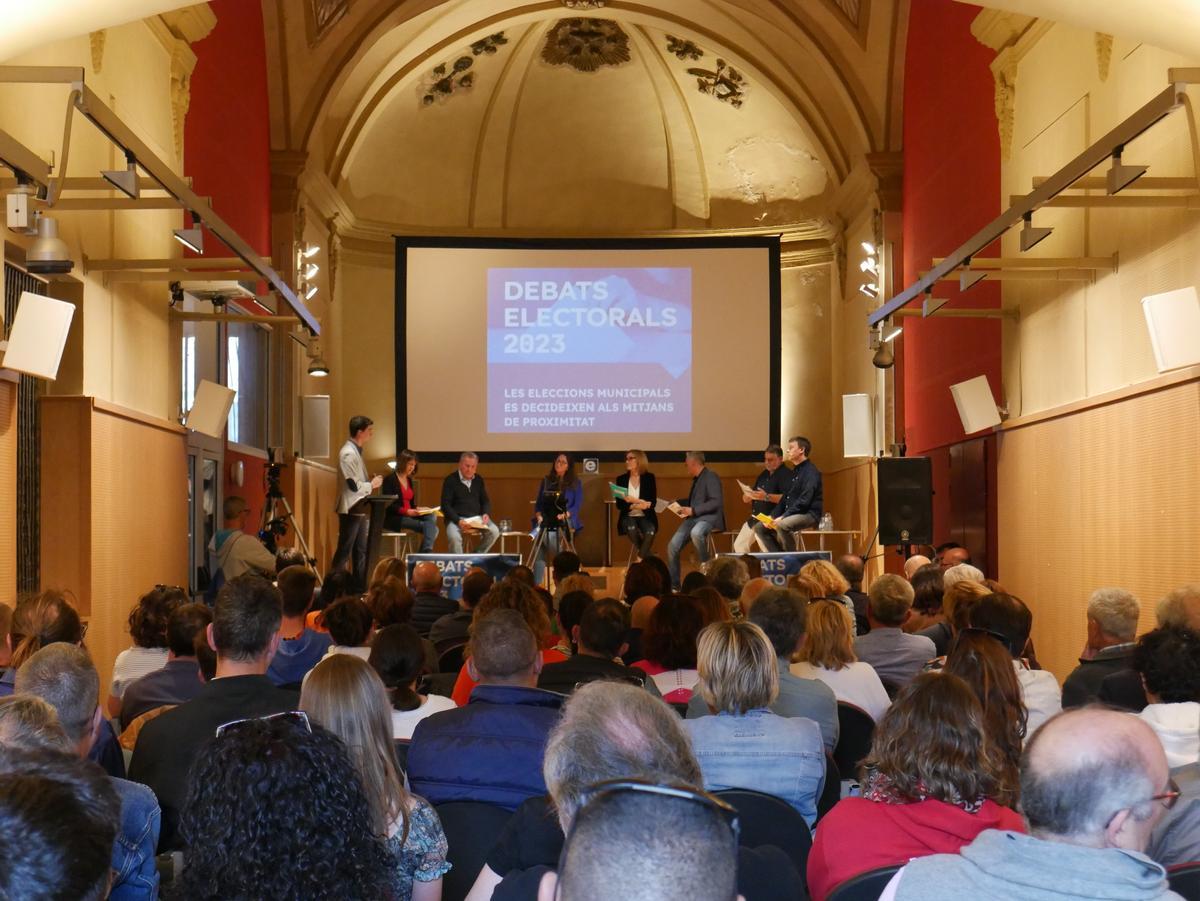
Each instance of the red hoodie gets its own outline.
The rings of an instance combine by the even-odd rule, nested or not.
[[[932,799],[906,804],[886,804],[859,798],[847,798],[838,803],[818,824],[807,865],[808,890],[813,901],[823,901],[834,887],[856,875],[876,868],[907,863],[910,859],[940,853],[956,853],[983,831],[992,828],[1025,832],[1025,826],[1020,816],[1012,810],[986,800],[978,813],[971,814],[956,806]]]

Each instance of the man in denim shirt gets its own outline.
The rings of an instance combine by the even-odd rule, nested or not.
[[[38,651],[17,671],[16,694],[40,697],[54,708],[70,748],[85,758],[103,722],[99,701],[99,678],[94,665],[85,650],[75,645],[55,642]],[[161,812],[153,792],[144,786],[119,778],[109,777],[121,801],[120,822],[112,852],[113,883],[108,898],[123,901],[157,898],[159,881],[154,852],[159,838]]]

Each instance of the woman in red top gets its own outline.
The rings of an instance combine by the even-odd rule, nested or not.
[[[905,864],[912,858],[941,853],[955,853],[983,831],[992,828],[1025,832],[1023,821],[1017,813],[996,803],[995,798],[1015,795],[1015,787],[1004,783],[1007,768],[983,728],[981,705],[965,681],[950,673],[923,673],[902,690],[876,728],[871,753],[864,763],[863,797],[842,799],[820,822],[807,863],[808,888],[813,901],[823,901],[833,888],[854,876],[879,867]]]
[[[438,533],[437,514],[433,512],[418,514],[416,504],[416,484],[414,478],[419,461],[417,454],[405,448],[399,455],[395,470],[384,479],[381,490],[384,495],[397,495],[399,499],[388,507],[385,518],[385,528],[391,531],[410,530],[421,534],[422,540],[419,549],[420,554],[431,552]]]

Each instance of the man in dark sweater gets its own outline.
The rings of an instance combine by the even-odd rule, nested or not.
[[[179,849],[183,844],[176,830],[187,792],[189,770],[200,748],[215,735],[217,727],[240,719],[261,717],[297,708],[299,694],[275,687],[264,674],[279,644],[282,607],[279,592],[269,581],[247,574],[227,582],[218,595],[207,637],[217,656],[216,677],[194,698],[147,723],[140,733],[129,769],[129,779],[151,787],[163,811],[159,851]]]
[[[485,553],[499,538],[499,529],[490,519],[491,506],[483,478],[477,474],[478,456],[472,452],[464,452],[460,457],[458,468],[444,479],[441,500],[441,509],[446,526],[446,535],[451,553],[463,553],[462,532],[482,534],[476,553]]]
[[[772,524],[768,526],[761,522],[754,527],[754,532],[770,553],[794,549],[796,533],[803,529],[817,527],[823,511],[823,490],[821,473],[809,459],[812,445],[806,437],[796,436],[788,441],[788,457],[793,466],[792,480],[782,498],[770,513]]]
[[[480,568],[474,567],[464,575],[462,582],[462,595],[458,603],[458,609],[437,619],[429,629],[429,640],[437,647],[460,640],[464,642],[468,639],[470,625],[477,605],[491,588],[494,583],[493,577]]]
[[[571,694],[578,685],[603,679],[618,680],[646,687],[655,695],[660,694],[652,680],[647,680],[642,670],[625,666],[617,660],[627,649],[626,637],[629,629],[629,615],[626,607],[617,600],[606,598],[591,603],[585,610],[579,625],[574,628],[572,637],[578,645],[578,652],[564,661],[545,665],[539,677],[538,687],[563,694]]]
[[[1096,700],[1106,677],[1115,673],[1131,669],[1140,609],[1139,601],[1129,592],[1118,588],[1101,588],[1092,593],[1087,606],[1087,643],[1084,656],[1080,657],[1079,664],[1063,683],[1063,708],[1082,706]]]
[[[432,625],[446,615],[454,613],[458,610],[458,603],[442,594],[443,580],[441,572],[433,561],[421,561],[414,566],[410,586],[415,595],[410,623],[423,639],[429,637]]]
[[[122,699],[121,720],[122,728],[127,727],[137,716],[164,705],[177,705],[192,699],[200,693],[203,685],[194,648],[196,635],[205,631],[213,617],[207,605],[200,603],[182,604],[170,613],[167,624],[168,661],[164,667],[139,678],[128,685]]]

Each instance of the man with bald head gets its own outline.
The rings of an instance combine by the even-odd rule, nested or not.
[[[932,561],[926,556],[917,554],[910,557],[905,561],[903,568],[904,577],[911,582],[914,575],[922,566],[929,565]]]
[[[937,550],[938,562],[944,570],[953,566],[964,563],[972,563],[969,550],[953,542],[939,546]]]
[[[1175,899],[1181,897],[1168,889],[1165,869],[1143,854],[1155,826],[1178,797],[1160,742],[1149,727],[1131,714],[1094,707],[1085,707],[1056,715],[1034,734],[1024,750],[1020,771],[1021,806],[1029,834],[987,829],[957,854],[934,855],[909,862],[891,881],[879,901],[947,901],[1021,898],[1025,901],[1093,901],[1097,899]]]
[[[410,623],[421,637],[427,638],[434,623],[442,617],[455,612],[459,606],[457,602],[442,595],[443,579],[442,574],[436,563],[429,561],[421,561],[414,566],[410,581],[410,587],[414,594],[414,602]]]

